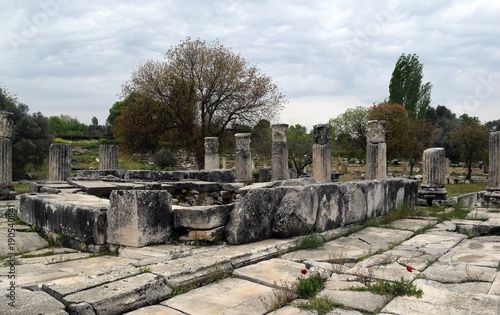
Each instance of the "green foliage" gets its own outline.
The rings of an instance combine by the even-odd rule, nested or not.
[[[297,172],[298,175],[302,175],[305,167],[312,164],[312,149],[314,140],[313,137],[314,136],[313,131],[307,132],[307,128],[297,123],[296,125],[288,127],[287,133],[287,144],[288,148],[289,158],[292,163],[294,168]]]
[[[163,148],[156,152],[154,156],[154,161],[155,165],[161,168],[174,167],[177,163],[177,161],[175,156],[173,152],[167,148]]]
[[[423,294],[422,290],[416,287],[412,282],[401,277],[401,279],[397,281],[392,282],[384,280],[378,280],[372,283],[368,283],[365,287],[356,287],[350,288],[350,290],[357,291],[368,291],[376,294],[390,296],[414,296],[418,298],[421,298]]]
[[[323,246],[324,242],[324,240],[322,236],[317,233],[312,233],[307,235],[298,240],[298,242],[296,249],[298,250],[301,249],[312,249],[317,248]]]
[[[315,297],[311,298],[306,302],[302,302],[298,304],[298,307],[303,310],[311,311],[315,311],[318,315],[324,315],[329,313],[333,308],[343,306],[340,304],[335,302],[328,297],[324,296],[325,297]]]
[[[361,106],[356,106],[358,107],[348,109],[342,114],[334,118],[330,119],[329,123],[332,128],[333,138],[333,144],[332,148],[336,153],[337,156],[345,156],[354,157],[362,159],[366,158],[366,125],[368,112],[368,108]]]
[[[445,188],[447,192],[447,196],[448,198],[462,195],[475,192],[485,191],[487,186],[487,184],[486,183],[478,182],[472,182],[468,184],[453,184],[445,185]]]
[[[489,131],[487,127],[482,124],[477,117],[472,117],[465,114],[459,117],[460,123],[450,134],[452,140],[459,148],[462,161],[467,165],[467,173],[466,178],[470,180],[472,173],[472,164],[480,160],[484,157],[485,153],[489,146]]]
[[[438,105],[435,109],[433,107],[429,107],[427,113],[427,119],[433,123],[435,127],[432,147],[441,147],[445,149],[446,155],[450,160],[454,161],[458,161],[460,158],[460,154],[458,146],[452,142],[450,135],[452,130],[453,130],[459,125],[459,121],[455,114],[450,111],[447,107],[442,105]]]
[[[0,110],[12,113],[13,130],[12,139],[12,156],[14,157],[12,161],[12,174],[13,180],[18,180],[26,177],[27,167],[30,166],[37,170],[43,165],[48,156],[49,147],[52,140],[48,119],[39,112],[30,115],[28,106],[19,102],[16,97],[10,95],[6,89],[0,86]]]
[[[430,103],[432,85],[428,82],[422,85],[423,71],[423,65],[420,63],[416,54],[402,54],[398,60],[393,71],[389,87],[389,103],[400,104],[408,111],[410,117],[414,119],[424,119],[426,116],[427,109]]]
[[[270,161],[271,157],[272,145],[271,147],[272,139],[272,133],[271,124],[267,119],[262,119],[254,126],[252,130],[251,141],[252,155],[262,159]]]
[[[68,115],[60,115],[59,117],[55,116],[51,116],[49,119],[50,126],[53,133],[58,136],[65,135],[88,135],[88,127],[84,124],[79,122],[77,118],[72,117]]]
[[[114,120],[115,133],[132,150],[140,149],[153,151],[162,146],[176,146],[184,148],[195,154],[201,167],[203,163],[203,141],[206,136],[220,136],[237,125],[253,125],[263,118],[270,119],[276,117],[286,100],[270,77],[263,75],[257,67],[248,65],[242,57],[217,42],[211,45],[201,40],[193,40],[189,37],[178,45],[168,50],[165,61],[148,61],[137,68],[131,75],[131,79],[123,85],[122,95],[127,98],[131,96],[137,99],[131,107],[141,107],[137,109],[119,109],[119,115]],[[141,138],[137,143],[143,144],[146,139],[158,139],[157,143],[150,143],[152,147],[138,147],[126,139]]]
[[[313,274],[308,277],[300,277],[296,280],[298,281],[297,286],[297,293],[300,298],[308,298],[312,297],[318,293],[318,292],[324,288],[325,280],[318,274]]]

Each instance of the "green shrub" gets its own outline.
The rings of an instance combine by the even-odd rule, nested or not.
[[[154,158],[154,162],[156,166],[163,168],[171,167],[176,165],[177,164],[177,160],[175,156],[171,150],[164,148],[155,153]]]
[[[297,290],[297,294],[302,298],[308,298],[312,297],[318,293],[318,292],[324,288],[324,284],[325,280],[318,274],[314,274],[306,278],[302,277],[298,278]]]

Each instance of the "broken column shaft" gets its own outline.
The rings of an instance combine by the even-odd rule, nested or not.
[[[67,180],[70,176],[71,166],[71,150],[69,145],[63,144],[54,143],[50,145],[49,152],[49,181],[63,181]]]
[[[216,137],[205,137],[204,142],[204,169],[207,170],[212,170],[219,169],[219,161],[218,142],[218,138]]]
[[[372,120],[374,121],[368,121],[366,126],[367,130],[367,139],[366,162],[366,179],[370,180],[386,178],[387,170],[387,150],[385,140],[385,126],[386,122],[384,121]]]
[[[99,170],[114,170],[118,169],[118,149],[116,145],[100,145],[99,148]]]
[[[239,133],[235,134],[236,144],[236,179],[239,181],[248,181],[252,179],[252,164],[250,147],[251,137],[251,133]]]
[[[329,125],[323,124],[319,125],[314,125],[314,139],[312,159],[313,163],[312,168],[312,173],[313,177],[316,182],[327,182],[331,181],[331,149],[330,144]]]
[[[0,112],[0,200],[10,200],[15,199],[15,192],[13,191],[12,174],[12,143],[11,139],[13,128],[12,114],[8,112]]]
[[[432,200],[445,200],[447,193],[445,189],[446,169],[446,161],[444,148],[429,148],[423,152],[422,163],[422,170],[423,172],[421,188],[419,192],[419,198],[426,199],[428,205],[432,204]]]
[[[276,124],[272,126],[272,158],[271,162],[272,166],[272,180],[285,180],[289,179],[288,157],[287,136],[287,132],[288,124]]]
[[[491,208],[500,208],[500,131],[490,133],[489,144],[489,169],[487,190],[483,197],[486,207]]]

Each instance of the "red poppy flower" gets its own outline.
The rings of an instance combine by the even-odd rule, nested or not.
[[[303,275],[306,275],[308,271],[306,270],[308,269],[302,269],[301,272]]]
[[[412,272],[413,270],[413,269],[409,264],[408,266],[407,264],[406,269],[408,272]]]

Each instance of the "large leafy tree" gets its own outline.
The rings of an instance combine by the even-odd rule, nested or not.
[[[333,133],[333,148],[336,152],[337,155],[340,155],[364,159],[366,152],[366,127],[368,108],[361,106],[347,109],[346,111],[335,118],[330,119],[329,124],[331,125]]]
[[[410,126],[410,121],[407,110],[402,105],[386,103],[380,103],[377,105],[372,106],[368,112],[367,119],[370,120],[386,120],[386,135],[387,155],[388,159],[391,159],[404,157],[407,151],[407,147],[409,134],[408,133]]]
[[[228,129],[237,124],[250,126],[255,125],[261,118],[272,119],[276,117],[286,100],[269,77],[261,73],[257,67],[251,66],[240,56],[217,42],[209,45],[205,41],[188,38],[168,51],[164,61],[148,61],[137,68],[132,74],[130,80],[125,83],[122,90],[124,98],[132,94],[140,95],[148,103],[162,104],[161,109],[163,113],[156,114],[166,118],[161,120],[167,130],[171,130],[170,136],[176,139],[184,138],[186,148],[195,153],[199,163],[203,163],[203,138],[209,136],[220,136]]]
[[[30,114],[28,106],[19,102],[15,96],[10,95],[6,89],[0,86],[0,110],[13,113],[13,120],[12,151],[13,156],[12,165],[13,170],[12,175],[14,180],[18,180],[26,177],[26,173],[29,166],[36,169],[44,163],[48,156],[49,147],[53,139],[48,119],[39,112]]]
[[[299,124],[288,127],[287,134],[287,143],[289,155],[289,159],[293,165],[298,175],[302,175],[304,168],[312,164],[312,150],[314,142],[314,135],[313,131],[308,132],[306,127]]]
[[[53,133],[60,136],[65,135],[88,135],[88,126],[78,121],[77,117],[72,117],[68,115],[61,115],[59,116],[53,116],[49,117],[49,122]]]
[[[462,161],[467,165],[467,173],[466,178],[470,180],[472,172],[472,164],[480,160],[484,157],[489,145],[489,128],[482,124],[477,117],[472,117],[466,114],[464,114],[459,117],[460,124],[451,132],[451,140],[459,146]]]
[[[460,160],[460,152],[458,146],[451,139],[451,131],[455,129],[460,124],[459,120],[453,112],[445,106],[439,105],[434,109],[433,107],[429,107],[427,112],[427,116],[428,120],[432,122],[434,126],[435,131],[433,141],[431,145],[433,147],[441,147],[445,149],[446,155],[450,160],[457,162]]]
[[[432,86],[430,82],[422,84],[423,72],[423,65],[419,61],[417,54],[402,54],[398,60],[393,71],[389,87],[389,103],[401,104],[408,112],[410,118],[415,119],[424,119],[431,100],[431,92]]]

